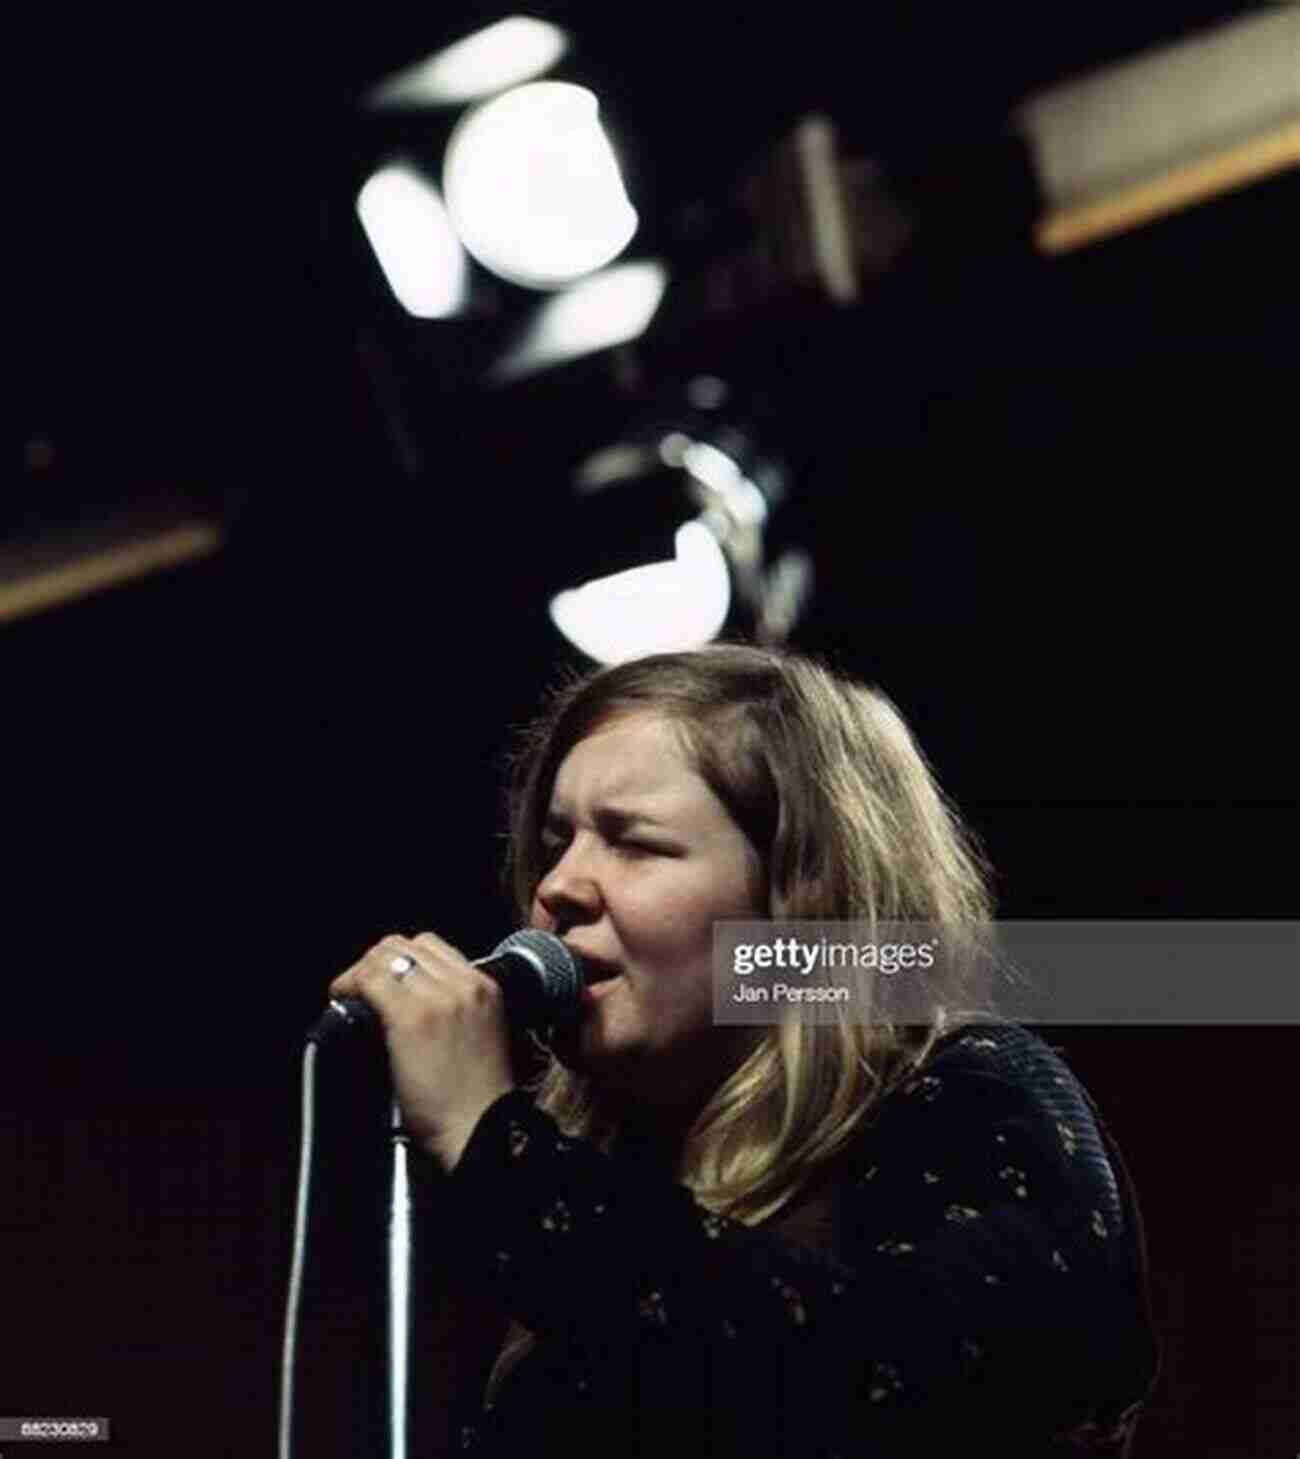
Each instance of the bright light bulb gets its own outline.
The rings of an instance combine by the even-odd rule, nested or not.
[[[467,293],[467,266],[465,256],[436,189],[413,169],[396,163],[373,174],[358,192],[357,210],[365,233],[394,294],[409,313],[420,318],[438,318],[453,315],[463,307]]]
[[[653,563],[605,577],[555,596],[550,605],[551,619],[569,641],[596,663],[618,663],[650,653],[699,647],[715,638],[725,623],[730,606],[730,579],[726,559],[713,533],[698,520],[680,526],[674,540],[676,555],[674,561]]]
[[[596,96],[585,88],[562,82],[536,82],[514,88],[475,109],[458,125],[448,144],[443,171],[444,192],[452,221],[466,249],[487,267],[510,282],[539,289],[560,288],[602,267],[624,250],[636,231],[638,218],[628,199],[613,149],[600,124]]]

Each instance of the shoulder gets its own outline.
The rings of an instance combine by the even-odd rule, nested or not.
[[[1007,1021],[987,1020],[965,1026],[939,1038],[926,1057],[881,1106],[882,1112],[917,1104],[936,1106],[950,1089],[961,1090],[964,1112],[973,1115],[983,1109],[1012,1108],[1054,1129],[1066,1154],[1081,1140],[1093,1140],[1101,1148],[1092,1098],[1059,1050],[1024,1026]]]
[[[1006,1021],[985,1020],[956,1029],[938,1039],[925,1058],[895,1092],[905,1100],[928,1095],[933,1099],[945,1080],[991,1082],[1015,1091],[1017,1096],[1046,1114],[1087,1111],[1092,1100],[1058,1048],[1022,1025]]]
[[[1096,1233],[1117,1234],[1124,1226],[1123,1205],[1094,1101],[1059,1050],[1031,1030],[1012,1022],[989,1020],[967,1025],[940,1038],[923,1061],[880,1105],[867,1130],[867,1147],[907,1148],[919,1152],[940,1143],[953,1151],[956,1158],[1004,1161],[1013,1185],[1022,1183],[1017,1173],[1031,1166],[1058,1202],[1086,1206]]]
[[[1062,1097],[1056,1091],[1066,1091],[1086,1101],[1081,1085],[1057,1050],[1022,1025],[1004,1021],[982,1020],[953,1030],[941,1036],[877,1106],[877,1117],[896,1116],[908,1108],[937,1106],[950,1085],[960,1085],[967,1094],[980,1086],[1005,1090],[1015,1101],[1028,1101],[1046,1109]]]
[[[922,1067],[927,1070],[940,1066],[949,1070],[979,1071],[1035,1089],[1041,1086],[1064,1087],[1078,1082],[1059,1049],[1023,1025],[1005,1020],[988,1019],[967,1024],[940,1037],[933,1046]]]
[[[1091,1096],[1060,1051],[1037,1034],[1017,1023],[990,1020],[966,1027],[940,1039],[916,1075],[924,1085],[926,1077],[962,1082],[982,1081],[995,1083],[1012,1099],[1054,1130],[1064,1151],[1071,1155],[1080,1142],[1091,1143],[1099,1153],[1102,1148],[1101,1134],[1096,1122],[1096,1107]]]

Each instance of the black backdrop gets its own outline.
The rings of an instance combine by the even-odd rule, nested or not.
[[[551,546],[581,530],[562,515],[565,469],[615,433],[630,409],[597,361],[490,399],[418,370],[426,355],[322,243],[347,88],[426,47],[399,18],[375,16],[372,31],[218,21],[186,37],[108,21],[78,38],[43,37],[24,82],[29,180],[18,300],[21,430],[55,438],[59,469],[16,477],[6,531],[158,484],[201,488],[243,503],[229,546],[216,558],[0,629],[4,767],[4,1003],[0,1026],[0,1219],[6,1342],[0,1412],[109,1415],[122,1453],[227,1455],[271,1446],[295,1174],[300,1039],[331,977],[384,931],[434,928],[471,953],[486,951],[511,924],[497,881],[501,755],[562,661],[540,606]],[[761,373],[800,467],[786,528],[815,551],[819,591],[796,643],[880,685],[896,700],[997,865],[1003,918],[1287,918],[1294,915],[1294,595],[1291,572],[1295,175],[1048,267],[1000,229],[927,233],[869,312],[781,324],[752,319],[663,349],[663,376]],[[1298,1182],[1288,1124],[1293,1027],[1050,1029],[1091,1087],[1128,1157],[1144,1203],[1167,1365],[1138,1458],[1291,1454],[1295,1450]],[[371,1454],[381,1398],[382,1085],[358,1069],[325,1092],[330,1137],[300,1383],[313,1454]],[[711,151],[692,141],[715,96],[704,59],[679,78],[680,115],[657,134],[689,185],[727,174],[809,96],[848,108],[860,80],[850,57],[831,62],[807,35],[798,85],[728,110]],[[1059,72],[1228,12],[1205,6],[1175,20],[1080,23],[1057,43],[981,30],[985,93],[949,55],[938,72],[954,93],[929,122],[995,115],[1034,71]],[[423,1257],[419,1439],[437,1453],[451,1329],[475,1322],[433,1241]],[[405,472],[354,343],[371,328],[399,380],[422,471]],[[905,150],[907,89],[879,64],[851,126]],[[893,37],[915,63],[921,39],[897,17]],[[653,91],[651,55],[628,93]]]

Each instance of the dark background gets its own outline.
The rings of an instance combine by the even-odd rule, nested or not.
[[[1002,129],[1011,106],[1038,86],[1246,11],[1230,5],[980,11],[978,19],[901,6],[780,11],[574,5],[531,10],[570,26],[623,134],[647,252],[671,247],[684,209],[714,202],[795,119],[814,106],[837,120],[847,149],[882,160],[921,221],[913,244],[859,309],[765,311],[579,363],[506,391],[477,390],[469,369],[520,298],[501,289],[487,324],[406,321],[369,264],[351,201],[372,160],[429,125],[362,120],[352,104],[366,85],[501,13],[460,5],[426,20],[395,6],[346,15],[52,16],[17,48],[17,173],[11,180],[15,384],[5,539],[40,537],[156,494],[217,503],[232,533],[217,557],[0,628],[5,849],[0,1157],[6,1337],[0,1412],[109,1415],[122,1453],[237,1454],[271,1449],[295,1178],[300,1041],[331,977],[386,931],[432,928],[476,956],[512,921],[496,887],[502,754],[565,659],[542,609],[554,563],[582,547],[564,483],[573,464],[700,372],[732,381],[798,466],[778,531],[813,550],[819,590],[794,643],[886,689],[997,865],[1002,918],[1289,918],[1295,916],[1294,607],[1297,177],[1292,173],[1060,259],[1036,257],[1026,239],[1031,208]],[[1258,1459],[1297,1451],[1294,1027],[1046,1029],[1090,1086],[1126,1154],[1143,1200],[1166,1364],[1136,1455]],[[382,1088],[370,1073],[337,1071],[324,1099],[331,1139],[299,1384],[315,1454],[377,1453]],[[430,1350],[460,1320],[429,1253]],[[440,1451],[436,1377],[418,1418],[426,1452]],[[52,442],[52,463],[32,467],[31,441]]]

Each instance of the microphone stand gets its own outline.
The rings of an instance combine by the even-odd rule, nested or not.
[[[393,1155],[388,1230],[388,1409],[389,1459],[408,1459],[408,1393],[410,1342],[411,1213],[408,1158],[409,1135],[402,1125],[400,1108],[395,1100],[392,1106],[390,1137]]]

